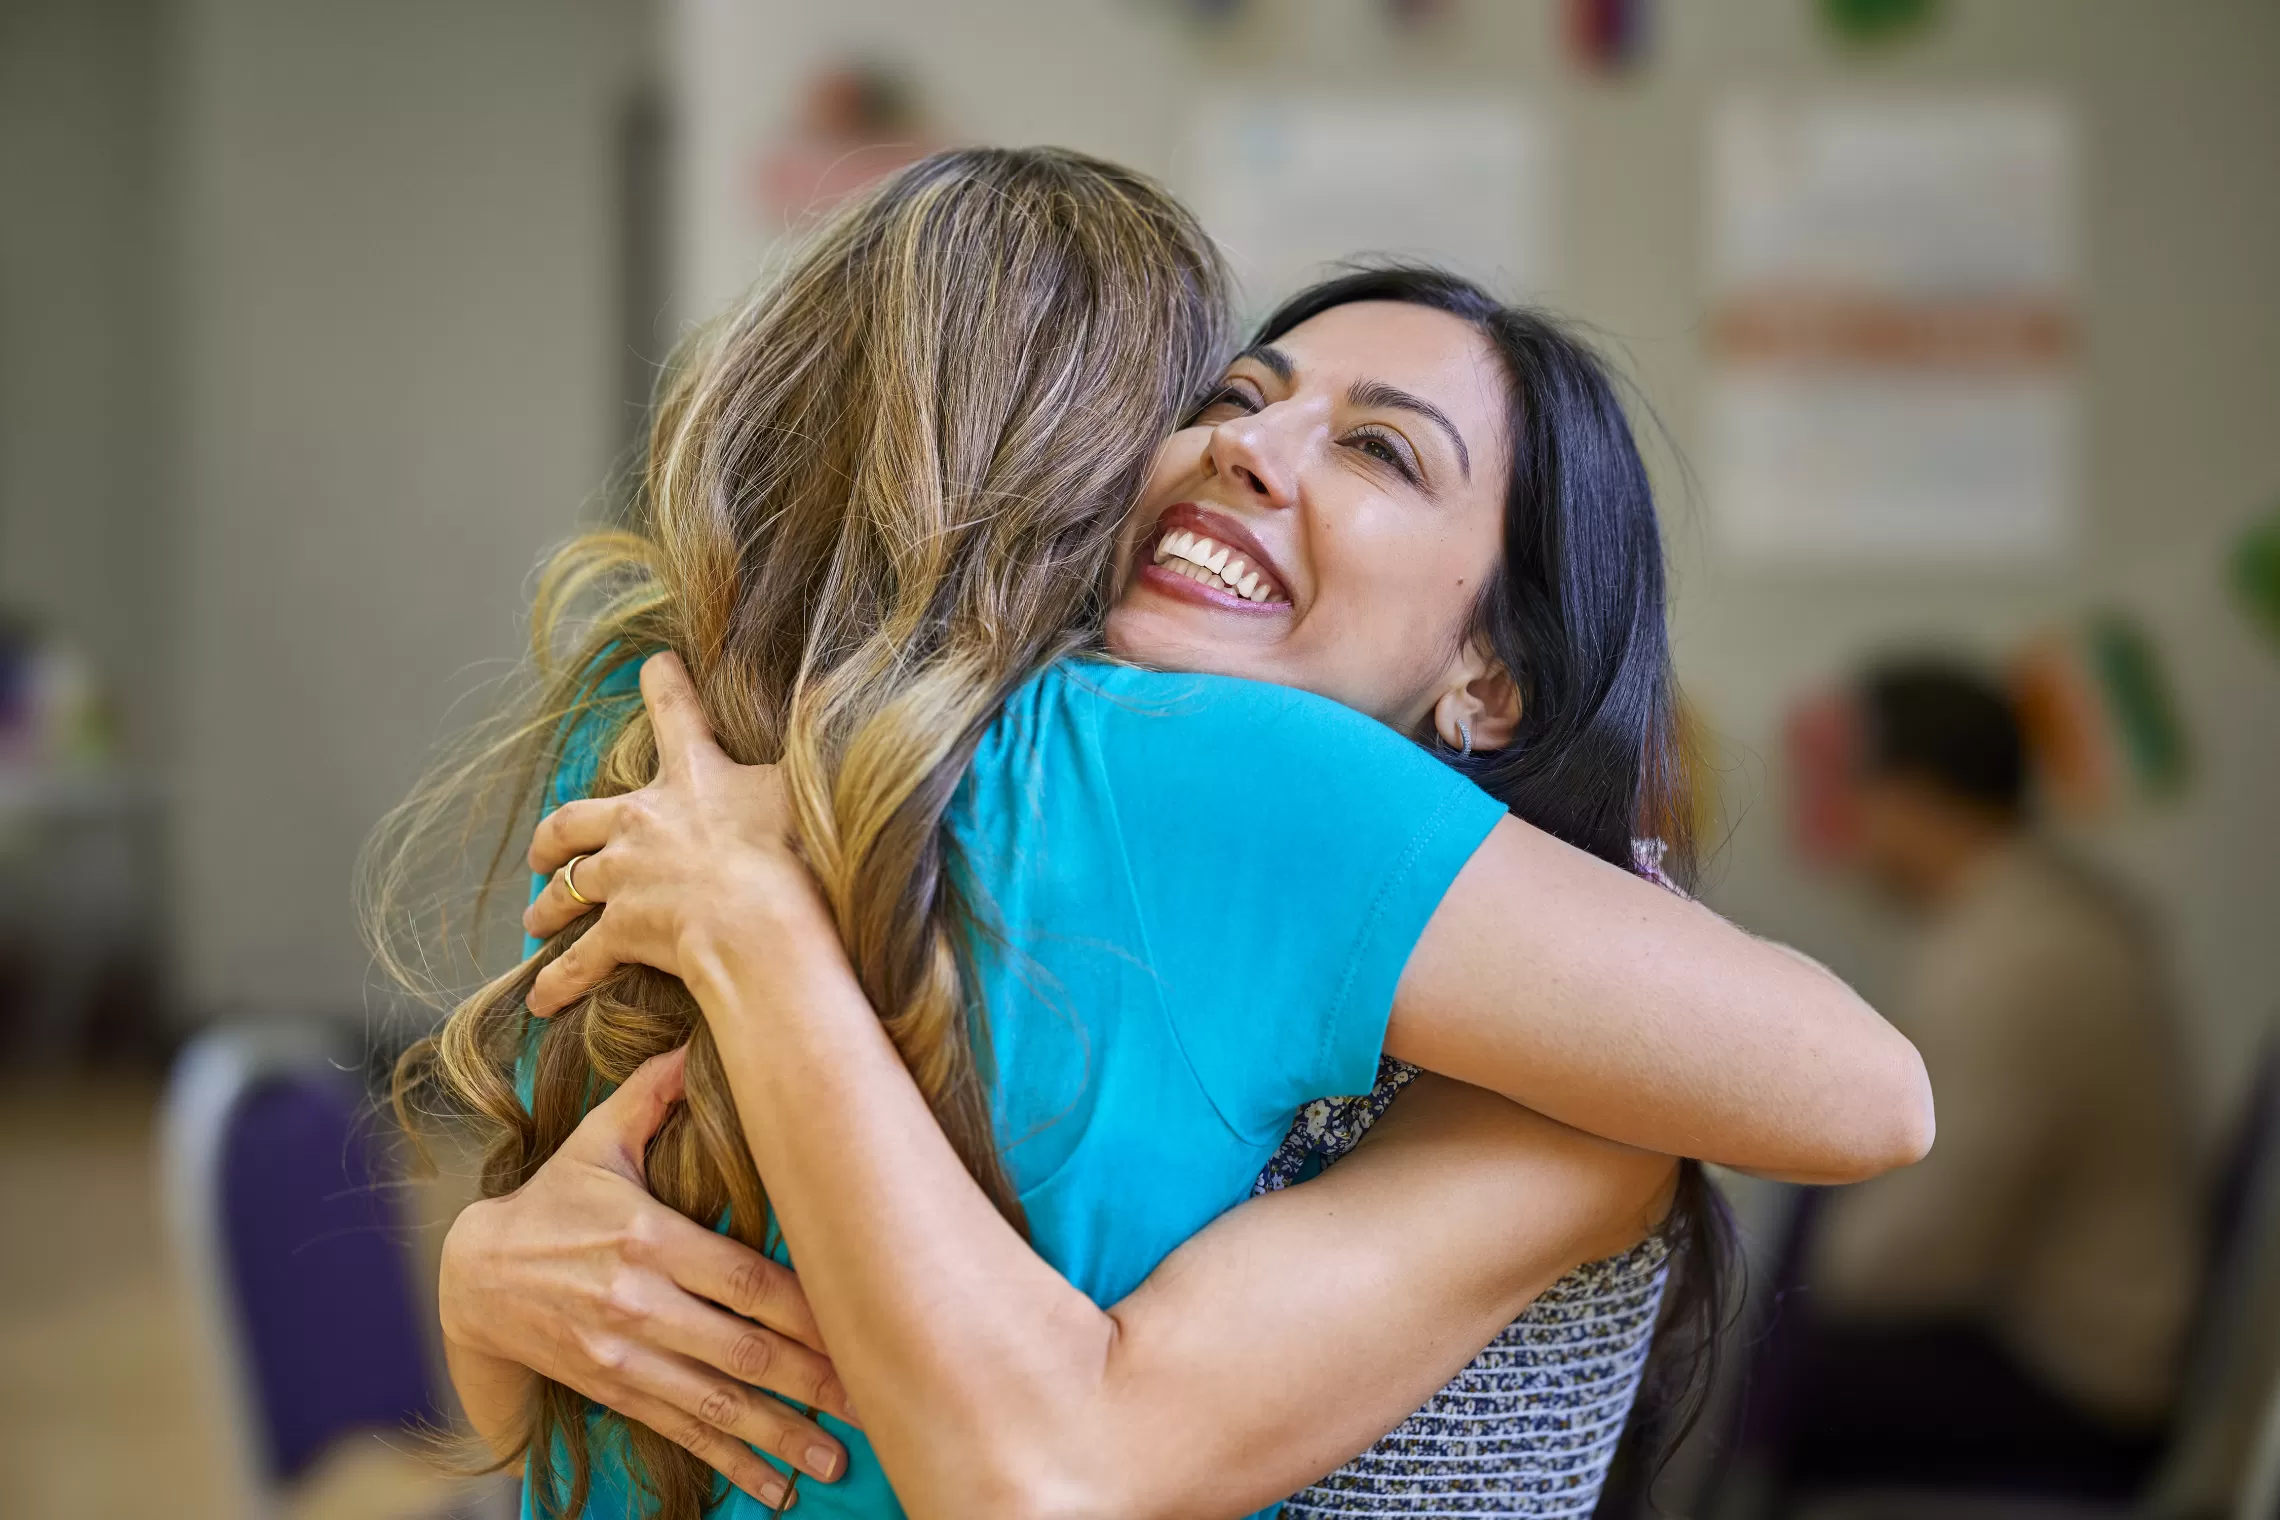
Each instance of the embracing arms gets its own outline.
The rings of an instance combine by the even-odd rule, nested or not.
[[[543,870],[575,850],[600,851],[580,874],[588,891],[610,903],[597,924],[539,978],[533,1011],[556,1008],[617,960],[641,960],[681,975],[708,1011],[753,1150],[809,1282],[817,1319],[905,1500],[921,1506],[993,1498],[1002,1513],[1150,1513],[1130,1482],[1170,1483],[1161,1449],[1131,1444],[1181,1403],[1139,1372],[1153,1343],[1085,1300],[1021,1242],[964,1174],[847,969],[828,916],[782,843],[781,806],[765,773],[734,767],[710,747],[684,685],[645,672],[666,764],[650,794],[561,809],[543,826],[532,862]],[[1929,1136],[1920,1065],[1834,978],[1578,853],[1509,825],[1469,865],[1451,896],[1491,904],[1521,884],[1535,906],[1573,894],[1614,944],[1594,954],[1559,943],[1560,920],[1521,932],[1463,912],[1437,918],[1403,982],[1390,1043],[1508,1087],[1527,1087],[1532,1062],[1547,1063],[1540,1102],[1615,1128],[1639,1123],[1686,1135],[1759,1104],[1790,1101],[1775,1078],[1736,1095],[1719,1084],[1767,1054],[1779,1066],[1799,1030],[1815,1037],[1806,1125],[1829,1112],[1819,1095],[1853,1085],[1836,1142],[1811,1134],[1804,1154],[1782,1151],[1800,1125],[1759,1127],[1730,1159],[1790,1173],[1853,1175],[1902,1158]],[[1625,1079],[1637,1043],[1705,1037],[1685,1019],[1662,1025],[1636,1005],[1675,995],[1695,1020],[1773,999],[1774,1030],[1722,1069],[1713,1040],[1707,1076],[1689,1070],[1690,1055],[1646,1064],[1650,1092],[1595,1093],[1592,1082]],[[1467,1030],[1521,987],[1554,1034],[1537,1050],[1524,1032]],[[1446,951],[1473,969],[1419,1007],[1413,985]],[[531,925],[544,934],[577,914],[556,885],[533,906]],[[1672,1085],[1685,1115],[1675,1127],[1650,1112],[1654,1080]],[[1725,1002],[1701,996],[1697,979],[1725,975],[1746,985]],[[1437,1375],[1455,1368],[1502,1322],[1491,1318]],[[1861,1126],[1851,1114],[1881,1108],[1902,1120]],[[1615,1055],[1594,1063],[1586,1040],[1607,1041]],[[1287,1379],[1289,1363],[1248,1361]],[[1117,1455],[1155,1449],[1149,1466]]]
[[[1242,1204],[1178,1250],[1112,1312],[1066,1313],[1063,1326],[1108,1348],[1051,1364],[1078,1374],[1039,1425],[1023,1388],[1004,1401],[993,1345],[961,1342],[938,1353],[888,1340],[884,1353],[920,1352],[894,1374],[878,1397],[912,1402],[915,1440],[882,1449],[917,1514],[961,1507],[920,1495],[998,1495],[1004,1514],[1036,1513],[1051,1493],[1078,1510],[1117,1515],[1244,1513],[1285,1495],[1344,1462],[1418,1407],[1543,1289],[1575,1266],[1627,1248],[1651,1229],[1664,1208],[1674,1164],[1569,1130],[1478,1090],[1426,1075],[1410,1086],[1349,1158],[1313,1181]],[[798,1280],[762,1255],[686,1220],[643,1191],[639,1157],[679,1088],[679,1053],[652,1061],[595,1110],[522,1191],[470,1206],[447,1236],[441,1297],[453,1378],[480,1433],[511,1451],[531,1388],[526,1363],[679,1441],[769,1507],[782,1504],[782,1484],[744,1442],[828,1480],[844,1467],[833,1438],[746,1383],[853,1416]],[[1009,1231],[986,1209],[973,1218],[992,1269]],[[932,1295],[924,1261],[900,1273],[909,1290]],[[869,1346],[869,1317],[854,1323],[851,1346]]]
[[[1840,980],[1798,953],[1749,935],[1701,906],[1508,817],[1497,822],[1442,895],[1402,969],[1383,1043],[1386,1052],[1618,1142],[1795,1181],[1840,1184],[1919,1160],[1933,1140],[1932,1095],[1917,1051]],[[534,1013],[557,1009],[624,959],[676,970],[688,935],[749,943],[789,894],[813,892],[789,855],[778,784],[767,767],[737,767],[715,748],[677,659],[661,654],[642,670],[643,690],[670,764],[649,788],[617,798],[569,803],[542,820],[530,854],[534,869],[553,870],[576,851],[594,855],[579,872],[610,905],[599,923],[539,974],[530,999]],[[545,937],[586,913],[555,880],[533,902],[525,924]],[[655,874],[657,890],[643,892],[643,871]]]

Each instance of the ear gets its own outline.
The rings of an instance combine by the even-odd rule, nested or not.
[[[1446,747],[1462,751],[1468,726],[1473,753],[1503,750],[1513,742],[1521,717],[1522,701],[1518,686],[1502,662],[1474,641],[1451,673],[1451,682],[1434,704],[1431,722]]]

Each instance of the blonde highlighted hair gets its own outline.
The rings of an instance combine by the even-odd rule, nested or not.
[[[970,959],[977,924],[942,819],[981,735],[1025,677],[1097,638],[1120,529],[1157,446],[1215,378],[1228,346],[1226,277],[1215,250],[1185,210],[1144,177],[1072,152],[1039,149],[947,151],[907,168],[828,220],[775,279],[694,338],[655,406],[635,528],[583,536],[547,565],[534,608],[535,693],[437,773],[376,836],[364,915],[385,966],[422,991],[450,925],[421,894],[431,866],[478,837],[494,840],[483,886],[502,881],[568,745],[597,753],[591,795],[637,789],[655,773],[654,740],[638,701],[614,696],[627,666],[667,646],[685,660],[721,746],[738,761],[780,763],[796,808],[798,843],[829,901],[856,973],[955,1148],[1001,1211],[1021,1219],[991,1132],[985,1024]],[[650,1147],[647,1178],[659,1199],[756,1247],[764,1245],[768,1206],[701,1011],[676,980],[632,967],[543,1025],[522,1007],[535,971],[581,932],[583,923],[465,1000],[397,1069],[397,1103],[406,1120],[438,1099],[489,1124],[482,1188],[488,1197],[516,1189],[559,1147],[598,1095],[650,1057],[687,1042],[687,1096]],[[550,1382],[537,1394],[522,1455],[539,1514],[577,1514],[589,1496],[594,1448],[586,1400]],[[694,1520],[715,1496],[713,1472],[663,1435],[605,1414],[600,1429],[664,1520]]]

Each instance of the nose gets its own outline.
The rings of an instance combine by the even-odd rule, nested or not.
[[[1207,459],[1212,473],[1219,475],[1258,505],[1275,508],[1295,506],[1297,491],[1297,442],[1290,436],[1295,419],[1280,416],[1288,405],[1231,418],[1213,428],[1207,448]]]

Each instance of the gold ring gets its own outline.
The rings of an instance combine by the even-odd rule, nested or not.
[[[589,858],[590,854],[583,853],[572,856],[559,871],[558,876],[567,893],[579,904],[585,906],[599,906],[596,902],[584,896],[575,885],[574,870],[576,865]]]

